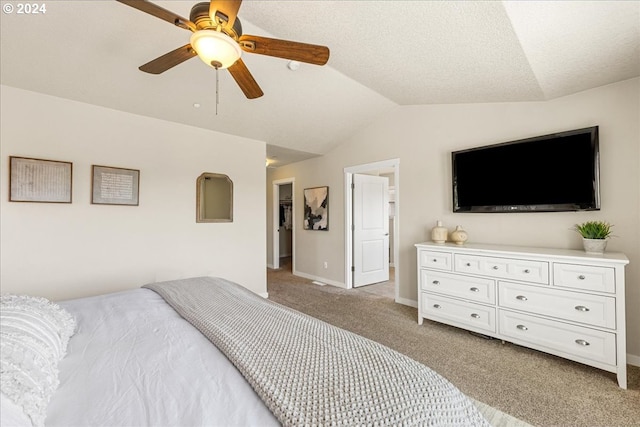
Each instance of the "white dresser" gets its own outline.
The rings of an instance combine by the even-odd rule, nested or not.
[[[552,354],[616,373],[619,387],[627,388],[626,363],[625,286],[624,266],[630,261],[622,253],[606,253],[602,255],[587,255],[584,251],[477,244],[439,244],[426,242],[417,244],[418,286],[418,321],[420,325],[425,318],[451,325]]]

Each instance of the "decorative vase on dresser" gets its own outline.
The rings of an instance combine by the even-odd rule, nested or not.
[[[457,225],[455,229],[451,234],[451,241],[456,244],[461,245],[462,245],[467,241],[468,237],[467,232],[459,225]]]
[[[431,237],[433,242],[441,244],[446,242],[448,235],[448,230],[447,228],[443,226],[442,221],[438,220],[435,227],[431,230]]]
[[[626,362],[625,279],[624,268],[629,262],[625,254],[609,252],[597,257],[578,250],[572,250],[479,244],[435,244],[428,242],[417,244],[418,286],[418,323],[422,324],[424,318],[458,327],[559,356],[615,373],[620,387],[627,388]]]

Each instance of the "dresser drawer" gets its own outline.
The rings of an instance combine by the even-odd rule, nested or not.
[[[483,303],[495,304],[495,280],[477,277],[472,277],[455,274],[425,270],[421,270],[421,276],[420,281],[423,290],[470,300]]]
[[[477,328],[489,332],[495,333],[496,329],[495,324],[496,313],[494,307],[487,307],[432,294],[422,293],[422,314],[435,320],[444,320],[445,322],[456,326]]]
[[[612,365],[616,365],[616,334],[567,324],[562,322],[544,319],[519,313],[515,313],[499,309],[499,322],[500,334],[542,348]]]
[[[549,263],[542,261],[535,261],[507,258],[501,258],[459,254],[455,254],[454,259],[454,271],[459,272],[482,275],[542,284],[549,284]]]
[[[546,287],[538,287],[506,282],[498,282],[498,296],[499,306],[562,319],[583,323],[587,325],[597,326],[615,329],[616,325],[616,309],[615,298],[606,296],[585,294]]]
[[[420,250],[420,267],[451,271],[452,269],[452,253],[434,251]]]
[[[553,285],[556,286],[572,288],[583,290],[596,291],[611,293],[616,293],[614,268],[606,267],[590,266],[575,264],[554,263],[553,269],[554,275]]]

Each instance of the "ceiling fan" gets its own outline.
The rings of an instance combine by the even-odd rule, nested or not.
[[[242,0],[214,0],[198,3],[193,6],[190,13],[190,19],[186,19],[151,2],[144,0],[116,0],[122,3],[166,21],[192,32],[190,42],[139,67],[141,71],[155,74],[159,74],[197,55],[208,65],[216,69],[228,69],[230,73],[247,98],[252,99],[262,96],[263,92],[240,57],[243,52],[266,55],[318,65],[325,65],[329,57],[329,49],[323,46],[243,34],[241,24],[237,16]]]

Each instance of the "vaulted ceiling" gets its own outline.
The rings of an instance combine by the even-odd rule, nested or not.
[[[329,46],[331,53],[327,66],[302,65],[293,72],[285,59],[243,53],[243,60],[264,92],[264,97],[248,101],[225,69],[219,72],[219,102],[216,115],[216,71],[194,58],[157,76],[138,71],[138,66],[189,42],[189,32],[116,1],[55,1],[46,2],[46,14],[17,14],[18,2],[2,1],[15,7],[12,13],[1,13],[1,84],[133,113],[265,141],[276,165],[324,154],[366,125],[400,105],[530,101],[543,101],[640,75],[640,1],[410,1],[244,0],[239,12],[244,33]],[[188,18],[193,1],[156,1],[160,6]]]

